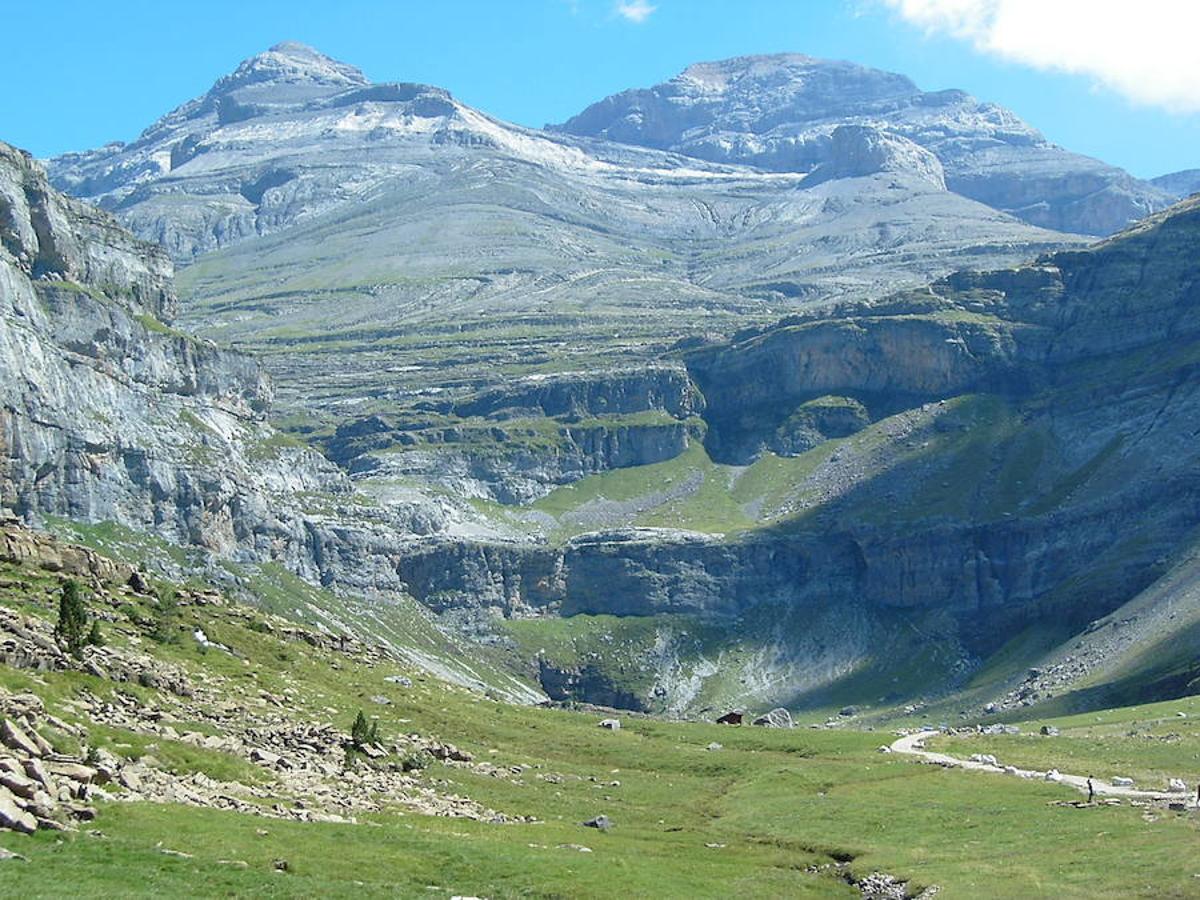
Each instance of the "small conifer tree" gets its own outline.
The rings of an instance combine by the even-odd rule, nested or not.
[[[58,620],[54,633],[74,657],[81,657],[83,648],[87,642],[87,612],[82,590],[78,582],[70,578],[64,583],[60,597]]]
[[[362,710],[360,709],[354,722],[351,729],[351,743],[354,748],[361,751],[371,739],[371,727],[366,718]]]

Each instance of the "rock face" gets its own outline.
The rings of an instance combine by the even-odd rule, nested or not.
[[[376,414],[338,426],[332,437],[322,443],[327,455],[353,475],[375,479],[420,478],[460,492],[511,505],[537,499],[556,486],[611,469],[647,465],[675,458],[703,437],[702,400],[683,365],[651,364],[639,367],[523,378],[458,401],[422,402],[416,408],[389,416]]]
[[[876,165],[885,142],[906,147],[914,143],[936,157],[949,189],[1044,227],[1087,234],[1108,234],[1167,204],[1172,190],[1137,180],[1121,170],[1058,148],[1010,111],[991,103],[982,103],[960,91],[922,92],[904,76],[840,62],[792,54],[738,58],[692,65],[665,84],[622,92],[597,102],[556,129],[562,131],[679,152],[710,161],[744,163],[772,171],[861,173],[864,166]],[[939,174],[927,156],[907,150],[899,155],[932,178]],[[864,153],[863,131],[838,133],[847,126],[888,137],[872,139],[873,149]],[[846,145],[851,139],[862,148],[848,155]]]
[[[939,189],[946,189],[945,174],[942,164],[934,154],[909,139],[866,125],[843,125],[837,127],[831,135],[828,157],[812,170],[811,181],[816,182],[831,179],[863,177],[883,172],[913,172]]]
[[[532,376],[501,387],[494,388],[479,396],[457,403],[452,410],[458,415],[509,418],[530,415],[579,418],[605,415],[660,411],[679,419],[687,419],[702,412],[704,401],[691,382],[686,370],[680,366],[653,364],[629,369],[619,369],[590,373]]]
[[[160,249],[135,241],[108,216],[51,191],[40,169],[26,155],[0,144],[0,210],[7,221],[0,256],[0,448],[0,502],[22,516],[53,515],[154,525],[164,536],[226,552],[255,543],[293,528],[293,539],[303,541],[299,523],[283,526],[267,498],[268,486],[339,491],[337,475],[313,453],[293,450],[287,470],[272,470],[267,450],[273,433],[262,419],[271,397],[270,384],[251,360],[174,331],[164,321],[174,310],[170,263]]]

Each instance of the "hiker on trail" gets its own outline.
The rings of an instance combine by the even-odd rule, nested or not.
[[[1198,784],[1197,787],[1197,806],[1200,807],[1200,784]]]
[[[1092,778],[1090,774],[1087,780],[1088,798],[1088,802],[1090,803],[1094,802],[1095,793]],[[1198,787],[1198,796],[1200,796],[1200,787]]]

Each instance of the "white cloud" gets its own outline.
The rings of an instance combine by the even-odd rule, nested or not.
[[[1196,42],[1200,32],[1200,3],[1195,0],[986,0],[882,0],[906,20],[935,33],[943,33],[971,42],[978,50],[1037,68],[1087,76],[1136,102],[1188,113],[1200,112],[1200,66],[1196,62]]]
[[[615,12],[623,18],[636,24],[644,23],[658,8],[644,0],[622,0],[615,5]]]

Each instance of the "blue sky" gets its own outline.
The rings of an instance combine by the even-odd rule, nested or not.
[[[1200,165],[1200,112],[1182,113],[1132,102],[1088,76],[1050,73],[977,51],[971,42],[920,28],[895,10],[902,0],[825,0],[441,0],[437,2],[218,0],[189,4],[52,1],[16,4],[5,12],[7,89],[0,94],[0,138],[42,156],[130,139],[164,112],[201,93],[241,60],[282,40],[299,40],[363,69],[374,80],[420,81],[446,87],[465,102],[505,119],[532,126],[561,121],[610,92],[661,82],[693,62],[745,54],[789,51],[849,60],[906,74],[927,90],[956,87],[1010,107],[1060,145],[1113,162],[1144,178]]]

